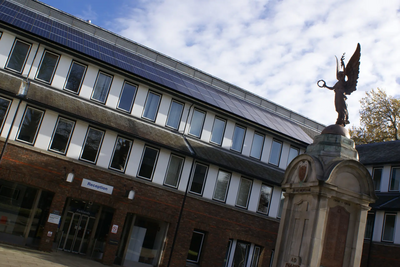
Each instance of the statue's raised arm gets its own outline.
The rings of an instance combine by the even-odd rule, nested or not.
[[[360,44],[358,43],[356,50],[346,66],[344,63],[344,53],[340,60],[340,69],[339,64],[337,57],[337,68],[336,77],[338,81],[333,87],[327,86],[325,80],[320,80],[316,83],[319,87],[334,90],[335,94],[335,106],[338,116],[336,124],[344,126],[350,123],[348,119],[348,113],[347,106],[345,100],[347,99],[346,95],[350,95],[356,88],[359,73],[360,59]]]

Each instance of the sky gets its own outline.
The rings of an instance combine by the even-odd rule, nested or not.
[[[345,51],[345,64],[350,59],[359,42],[361,46],[360,72],[356,91],[349,96],[347,101],[351,126],[359,126],[360,99],[371,89],[381,88],[389,95],[400,98],[400,0],[250,0],[79,0],[42,0],[42,2],[113,32],[205,72],[309,118],[325,125],[335,124],[337,116],[334,105],[334,92],[317,86],[317,81],[323,79],[330,87],[336,83],[336,55],[339,59]]]

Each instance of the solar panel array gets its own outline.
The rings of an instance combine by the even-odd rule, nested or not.
[[[199,100],[222,109],[231,113],[242,117],[301,141],[309,143],[313,140],[302,130],[300,126],[292,122],[258,106],[239,98],[173,70],[149,60],[83,32],[38,13],[33,12],[21,6],[16,5],[10,2],[4,1],[0,5],[0,20],[14,26],[63,46],[74,50],[149,80],[177,91],[181,93]]]

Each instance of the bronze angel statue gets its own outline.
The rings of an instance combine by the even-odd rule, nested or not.
[[[337,70],[336,79],[337,77],[338,82],[332,87],[327,86],[325,80],[320,80],[316,83],[319,87],[334,90],[335,94],[335,106],[338,116],[336,124],[344,126],[349,123],[347,106],[345,100],[347,99],[346,95],[349,95],[356,90],[356,87],[359,73],[360,59],[360,44],[358,43],[357,47],[353,55],[350,59],[346,67],[344,63],[344,53],[340,60],[340,65],[342,70],[339,70],[339,64],[338,59],[336,56]]]

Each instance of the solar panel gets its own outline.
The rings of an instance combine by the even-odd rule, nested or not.
[[[199,100],[255,122],[274,130],[308,143],[312,141],[298,125],[288,120],[261,108],[255,105],[250,104],[241,98],[237,98],[224,91],[215,88],[190,77],[181,74],[171,69],[151,61],[108,43],[102,40],[56,21],[30,11],[9,2],[4,1],[0,5],[0,20],[50,40],[61,45],[65,46],[112,65],[187,95],[194,97]]]

